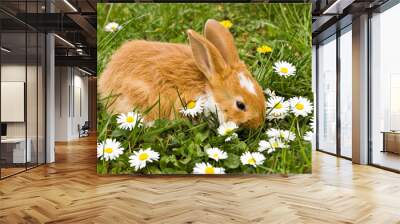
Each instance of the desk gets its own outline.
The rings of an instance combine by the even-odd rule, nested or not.
[[[383,151],[381,152],[390,152],[398,154],[400,154],[400,131],[385,131],[387,132],[382,132],[383,134]]]
[[[1,139],[2,150],[2,157],[9,161],[6,162],[13,163],[20,163],[31,162],[31,145],[32,143],[30,138],[27,138],[27,142],[26,153],[25,150],[25,138],[4,138],[6,139]],[[7,153],[12,153],[12,161],[11,159],[11,155],[8,160],[6,157]],[[5,151],[6,156],[5,154],[3,157],[3,155]]]

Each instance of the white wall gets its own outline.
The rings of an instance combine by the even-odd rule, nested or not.
[[[88,119],[88,79],[78,69],[70,67],[56,67],[56,76],[55,107],[55,116],[56,124],[55,141],[67,141],[79,138],[78,125],[83,125]]]

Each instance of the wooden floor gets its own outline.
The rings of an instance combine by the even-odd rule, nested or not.
[[[58,144],[56,152],[57,163],[40,167],[0,181],[0,223],[173,223],[375,223],[400,223],[400,175],[372,167],[353,165],[348,161],[321,153],[314,153],[313,158],[313,174],[284,177],[278,175],[207,178],[203,177],[133,177],[129,176],[107,177],[98,177],[95,171],[96,153],[94,138],[86,138],[85,140],[64,144]]]

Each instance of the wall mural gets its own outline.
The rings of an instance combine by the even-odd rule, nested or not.
[[[102,174],[268,174],[281,173],[286,174],[311,172],[311,141],[313,134],[313,113],[311,81],[311,4],[131,4],[98,4],[98,122],[97,173]]]

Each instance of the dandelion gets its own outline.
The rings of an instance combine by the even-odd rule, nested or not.
[[[115,22],[111,22],[107,24],[104,29],[107,32],[115,32],[122,29],[122,26]]]
[[[225,174],[225,172],[224,168],[215,167],[208,163],[201,162],[203,163],[196,163],[194,168],[193,171],[194,174]]]
[[[228,157],[227,153],[223,151],[218,148],[210,148],[206,150],[208,157],[215,160],[216,161],[217,161],[228,158]]]
[[[234,130],[238,128],[238,126],[233,122],[229,121],[229,122],[224,123],[219,126],[217,130],[219,135],[224,136],[231,135]]]
[[[264,164],[263,163],[265,159],[264,155],[259,152],[246,152],[242,154],[240,158],[242,164],[245,165],[250,165],[254,167],[255,167],[258,165]]]
[[[301,97],[294,97],[289,100],[291,106],[291,110],[295,116],[306,116],[310,113],[312,112],[313,107],[311,103],[307,98]]]
[[[232,27],[233,25],[233,23],[229,20],[225,20],[218,22],[223,26],[228,29]]]
[[[192,100],[187,103],[185,107],[180,110],[180,112],[186,116],[189,116],[194,117],[203,112],[204,109],[205,99],[204,97],[200,97],[196,100]]]
[[[147,163],[153,162],[158,160],[160,155],[159,154],[159,153],[154,151],[150,148],[144,149],[146,150],[140,149],[139,151],[135,151],[134,154],[129,157],[130,161],[129,159],[130,166],[135,168],[135,172],[136,171],[145,167],[146,167]]]
[[[120,142],[119,142],[114,139],[106,139],[106,141],[98,144],[97,147],[97,158],[102,158],[107,161],[116,159],[117,158],[123,153],[123,149],[121,146]]]
[[[262,53],[260,54],[264,54],[272,52],[272,48],[267,45],[263,45],[257,48],[257,52]]]
[[[120,128],[122,129],[131,130],[136,126],[142,126],[141,115],[137,113],[131,112],[126,113],[128,114],[121,113],[117,118],[117,123],[118,123]]]
[[[280,76],[285,77],[291,76],[295,75],[296,69],[293,65],[287,62],[283,61],[279,61],[275,63],[273,69],[274,67],[275,72],[279,74]]]

